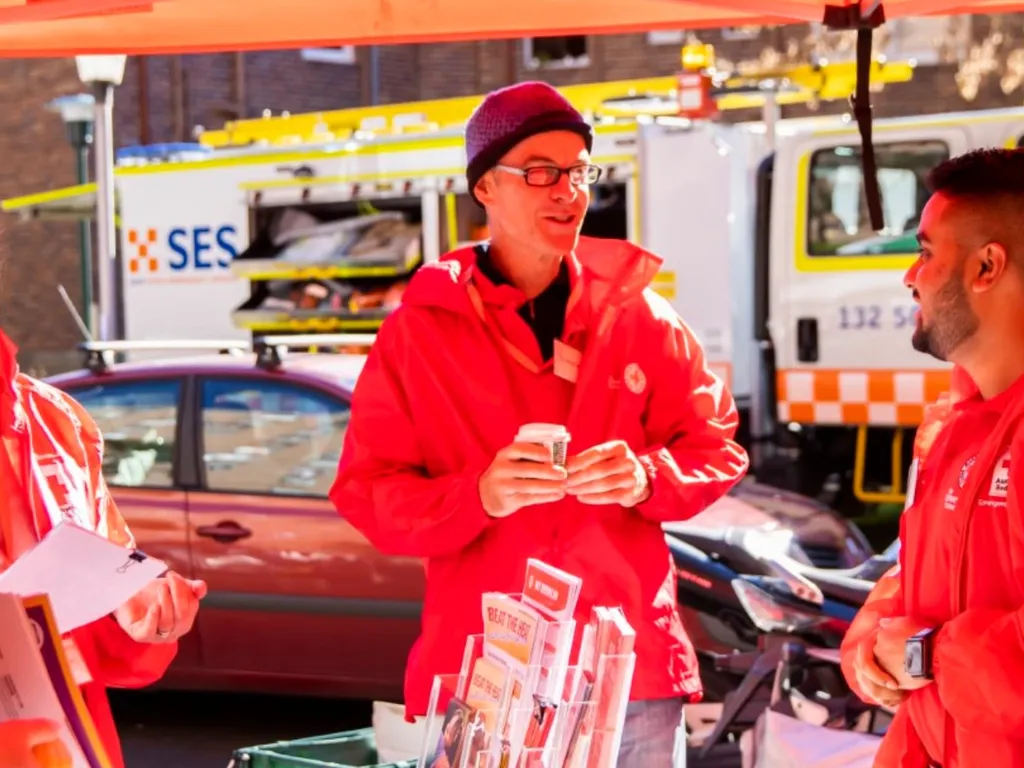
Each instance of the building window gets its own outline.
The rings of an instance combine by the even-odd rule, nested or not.
[[[919,66],[936,65],[945,62],[964,61],[970,48],[970,24],[966,17],[936,17],[916,17],[895,19],[886,23],[877,33],[874,52],[893,62],[912,61]],[[816,52],[833,63],[852,62],[856,57],[856,31],[828,31],[819,23],[811,23],[809,39],[821,41]]]
[[[685,33],[680,30],[655,30],[647,33],[647,40],[648,44],[653,46],[666,45],[683,45],[685,38]]]
[[[721,30],[721,34],[723,41],[744,41],[755,40],[759,38],[764,27],[753,25],[726,27]]]
[[[589,66],[590,60],[588,53],[587,36],[556,36],[554,37],[542,37],[526,38],[523,45],[524,59],[525,66],[531,69],[542,68],[580,68]]]
[[[353,44],[348,46],[305,48],[301,49],[300,55],[303,60],[312,62],[327,63],[345,65],[353,65],[357,63],[356,52],[356,48]]]
[[[864,190],[860,148],[856,146],[841,146],[815,152],[812,156],[810,170],[807,233],[808,254],[815,256],[906,255],[917,251],[916,234],[921,212],[930,195],[924,179],[932,168],[950,157],[949,147],[940,140],[875,145],[875,149],[885,228],[882,233],[875,233],[871,227]]]

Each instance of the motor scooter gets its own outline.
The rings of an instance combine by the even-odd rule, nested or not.
[[[805,647],[835,651],[874,584],[898,559],[898,542],[850,569],[821,569],[792,557],[792,538],[786,530],[767,526],[760,528],[678,531],[669,546],[677,572],[679,604],[697,648],[706,703],[687,708],[690,728],[698,734],[691,741],[691,764],[705,766],[738,765],[740,735],[752,728],[770,703],[772,683],[784,649],[795,642]],[[816,670],[814,683],[825,696],[857,706],[836,666],[830,670]],[[711,635],[726,649],[717,651],[701,640]]]
[[[667,539],[677,576],[677,599],[683,621],[698,654],[707,701],[720,701],[740,683],[743,675],[718,666],[715,659],[724,654],[759,652],[764,634],[793,636],[813,647],[838,648],[853,619],[876,580],[896,562],[896,551],[893,546],[849,569],[819,568],[790,556],[792,540],[787,530],[767,526],[759,528],[677,530],[673,537]]]

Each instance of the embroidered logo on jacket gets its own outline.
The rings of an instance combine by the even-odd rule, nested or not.
[[[1010,453],[1008,450],[1002,457],[996,465],[989,491],[989,495],[993,497],[1000,497],[1004,498],[1008,496],[1010,469]]]
[[[1010,471],[1010,452],[1007,450],[995,465],[987,491],[979,500],[979,506],[1002,508],[1006,506],[1009,491]]]
[[[963,489],[969,476],[970,469],[976,461],[976,456],[971,456],[961,468],[959,475],[958,482],[960,489]]]
[[[976,455],[967,459],[960,469],[957,482],[958,487],[951,487],[948,489],[944,499],[944,508],[951,511],[955,509],[959,501],[960,496],[958,491],[963,489],[969,477],[970,471],[977,459]]]
[[[623,375],[623,380],[627,388],[632,393],[637,395],[642,394],[646,387],[646,376],[640,367],[635,363],[631,363],[626,366]]]

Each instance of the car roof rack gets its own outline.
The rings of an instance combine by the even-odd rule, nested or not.
[[[253,350],[251,345],[248,341],[234,340],[152,340],[148,341],[118,340],[108,341],[86,341],[77,346],[86,354],[85,367],[95,374],[107,372],[116,362],[115,357],[118,353],[137,351],[175,351],[179,350],[202,351],[214,351],[224,354],[238,355]]]
[[[361,347],[373,345],[376,334],[297,334],[293,335],[271,335],[258,337],[251,342],[240,340],[162,340],[140,341],[128,340],[90,341],[82,342],[77,347],[86,354],[85,367],[94,374],[106,373],[116,363],[116,354],[135,351],[209,351],[234,355],[255,352],[257,366],[269,370],[277,369],[282,365],[284,357],[293,349],[314,349],[318,347],[356,346]]]
[[[253,341],[253,348],[256,353],[256,365],[270,371],[279,368],[288,352],[296,348],[307,349],[321,347],[352,346],[371,346],[375,340],[375,334],[324,334],[315,334],[271,335],[258,337]]]

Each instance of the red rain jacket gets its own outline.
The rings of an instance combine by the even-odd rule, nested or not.
[[[86,410],[62,391],[19,373],[13,343],[0,331],[0,435],[14,446],[12,457],[20,465],[14,474],[11,461],[0,461],[0,486],[7,492],[20,492],[18,503],[31,513],[38,538],[49,532],[55,520],[72,516],[76,523],[127,547],[134,547],[134,539],[110,495],[102,474],[102,437]],[[177,644],[143,645],[132,640],[112,618],[105,618],[70,633],[93,680],[80,688],[101,740],[114,768],[124,768],[118,735],[105,693],[107,687],[134,688],[152,684],[164,674],[177,652]],[[0,572],[6,567],[4,548],[0,546]],[[60,500],[74,508],[73,514],[59,508]]]
[[[871,700],[857,685],[852,666],[859,646],[868,642],[873,649],[880,618],[908,615],[940,629],[935,638],[934,683],[912,693],[900,708],[875,758],[877,768],[925,768],[933,763],[948,768],[1024,768],[1024,593],[1024,518],[1020,495],[1024,479],[1024,377],[998,397],[984,402],[961,371],[954,374],[954,393],[928,412],[915,443],[917,486],[901,521],[901,562],[879,581],[845,637],[840,654],[846,680],[863,699]]]
[[[526,297],[511,285],[495,286],[476,270],[474,250],[466,247],[422,268],[410,282],[401,306],[381,328],[357,385],[340,468],[330,496],[340,512],[382,552],[426,558],[427,582],[421,634],[411,653],[406,676],[407,716],[425,714],[433,675],[459,672],[467,636],[482,632],[481,595],[488,591],[521,592],[527,558],[535,557],[584,578],[576,619],[581,629],[595,605],[621,606],[638,635],[633,699],[702,695],[696,658],[677,611],[674,573],[661,524],[697,515],[736,484],[749,466],[745,451],[733,441],[738,415],[731,395],[706,366],[701,346],[666,301],[647,288],[661,261],[628,242],[583,238],[575,255],[568,258],[571,288],[563,341],[583,352],[575,385],[553,374],[552,363],[543,364],[535,337],[517,312]],[[652,497],[634,508],[586,506],[573,499],[525,508],[499,521],[483,511],[478,486],[481,474],[524,422],[564,423],[571,434],[569,455],[611,440],[624,439],[640,457],[652,481]]]

